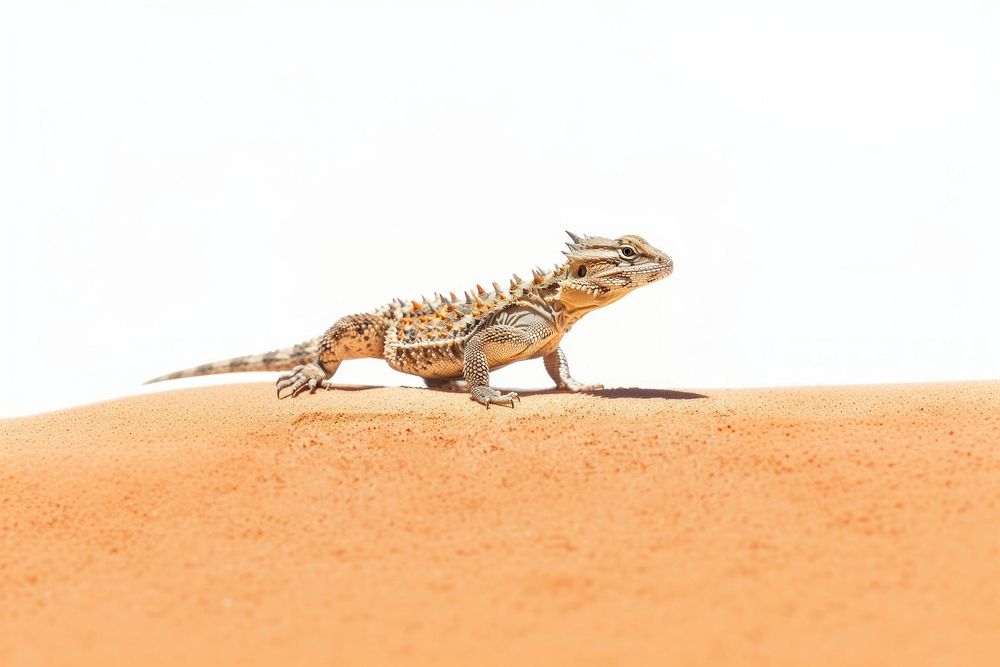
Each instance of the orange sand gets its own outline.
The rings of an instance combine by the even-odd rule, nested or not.
[[[705,396],[650,390],[616,390],[590,396],[527,394],[516,409],[483,409],[461,395],[417,389],[359,388],[276,402],[270,384],[233,385],[149,395],[0,423],[0,664],[100,664],[482,663],[833,664],[1000,664],[1000,382],[885,387],[704,391]]]

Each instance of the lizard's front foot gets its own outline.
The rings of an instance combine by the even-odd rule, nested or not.
[[[605,389],[603,384],[584,384],[572,379],[571,381],[557,384],[557,389],[575,393],[599,390]]]
[[[500,405],[514,407],[514,399],[521,400],[514,391],[504,394],[495,389],[485,386],[475,387],[471,392],[471,398],[489,409],[490,405]]]
[[[287,388],[291,391],[284,397],[293,397],[308,387],[311,394],[326,377],[326,372],[318,365],[314,363],[297,366],[291,371],[280,376],[276,383],[277,397],[281,399],[281,392]]]

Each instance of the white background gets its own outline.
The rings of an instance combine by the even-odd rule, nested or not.
[[[993,2],[826,2],[528,3],[360,2],[337,6],[293,2],[3,3],[0,13],[0,355],[0,417],[25,414],[144,391],[274,376],[241,374],[139,388],[149,377],[219,358],[269,350],[319,334],[338,317],[402,297],[466,288],[561,260],[563,229],[602,235],[641,234],[675,258],[675,275],[583,320],[564,341],[576,376],[587,383],[670,388],[924,381],[1000,377],[997,250],[1000,236],[1000,4]],[[376,361],[343,364],[337,378],[345,383],[420,384]],[[496,372],[499,386],[548,386],[540,361]]]

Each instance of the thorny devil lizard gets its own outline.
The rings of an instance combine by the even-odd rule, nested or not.
[[[559,341],[584,314],[618,300],[631,291],[672,274],[673,260],[642,238],[632,234],[613,239],[568,233],[572,240],[565,252],[566,261],[550,271],[534,270],[532,280],[523,280],[515,274],[507,291],[494,281],[492,293],[479,286],[462,297],[437,295],[431,300],[405,302],[398,299],[373,311],[342,317],[321,336],[285,349],[212,363],[158,377],[151,382],[194,376],[244,371],[285,370],[277,382],[277,398],[297,395],[306,389],[333,388],[332,377],[343,361],[360,358],[382,358],[395,370],[422,377],[428,386],[457,389],[468,388],[472,399],[483,405],[515,406],[516,392],[503,393],[489,385],[489,371],[519,361],[541,357],[547,371],[559,389],[577,392],[604,388],[602,384],[586,385],[572,378]]]

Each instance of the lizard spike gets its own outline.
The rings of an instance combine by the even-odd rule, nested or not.
[[[499,295],[500,294],[504,291],[500,284],[498,282],[494,281],[493,280],[492,284],[495,293]]]
[[[473,302],[472,298],[469,292],[470,291],[465,291],[465,303],[468,304],[472,304]]]
[[[439,300],[442,304],[449,305],[452,303],[452,300],[445,296],[441,294],[437,295]]]
[[[457,297],[455,293],[453,292],[449,292],[451,302],[453,302],[457,300]]]
[[[515,273],[513,273],[512,276],[512,280],[515,284],[519,284],[525,281],[520,277]]]
[[[429,305],[430,302],[429,301],[427,297],[423,295],[421,295],[422,297],[422,302]]]
[[[416,312],[420,311],[422,308],[422,304],[421,304],[414,300],[411,300],[412,308],[413,311]]]
[[[512,278],[510,281],[510,288],[508,288],[512,291],[516,289],[517,289],[519,282]]]
[[[478,284],[477,283],[476,287],[478,294],[478,295],[482,295],[486,294],[486,292],[482,286]]]
[[[567,230],[566,231],[567,235],[571,238],[574,244],[579,244],[583,239],[583,238]]]

